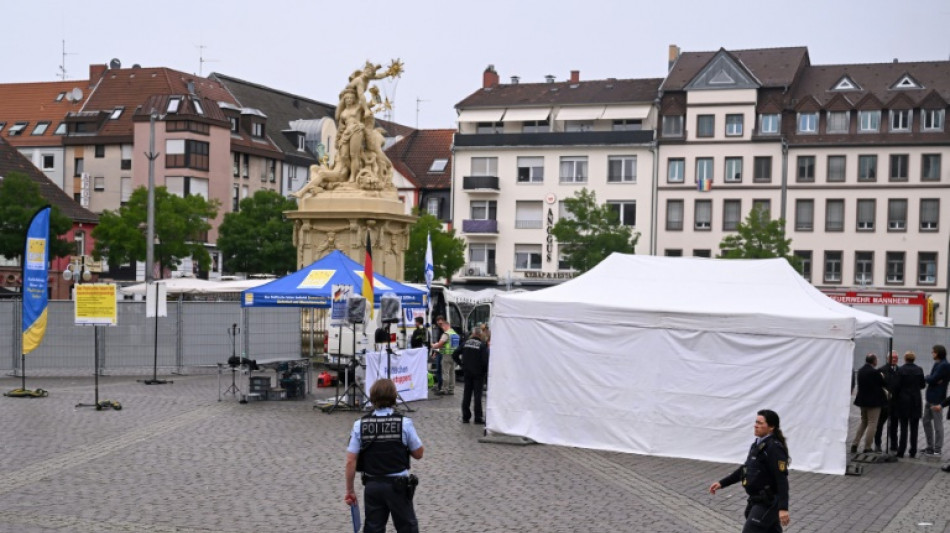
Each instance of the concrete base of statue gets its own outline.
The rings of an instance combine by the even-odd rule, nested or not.
[[[298,199],[298,210],[286,212],[287,218],[294,221],[294,242],[298,251],[297,264],[299,269],[327,255],[334,249],[339,250],[358,263],[364,264],[367,231],[369,233],[373,254],[373,271],[396,281],[404,281],[404,259],[407,248],[410,227],[417,217],[405,214],[405,204],[399,200],[394,189],[375,191],[338,188],[331,190],[322,191],[317,195]]]

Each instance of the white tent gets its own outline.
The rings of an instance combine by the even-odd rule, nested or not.
[[[804,281],[783,259],[735,260],[641,256],[613,254],[586,274],[557,286],[534,292],[497,296],[494,307],[487,415],[489,430],[530,438],[543,443],[732,463],[741,462],[750,444],[755,412],[766,407],[779,413],[789,443],[792,469],[841,474],[845,471],[853,344],[857,336],[891,336],[892,320],[838,304]]]
[[[165,285],[167,294],[203,294],[236,293],[268,283],[271,279],[255,279],[220,281],[212,281],[187,277],[169,278],[155,281]],[[129,295],[146,295],[146,282],[120,288],[120,292]]]

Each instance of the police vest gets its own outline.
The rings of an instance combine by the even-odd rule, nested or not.
[[[406,470],[410,467],[410,460],[409,449],[403,442],[403,417],[397,414],[382,416],[376,416],[371,414],[363,417],[360,424],[360,450],[357,462],[357,470],[372,476],[382,476],[397,473]]]
[[[460,343],[460,337],[454,330],[450,328],[446,333],[449,339],[447,343],[443,345],[440,350],[442,354],[450,355],[459,347]]]
[[[775,495],[778,480],[774,480],[767,462],[769,459],[767,454],[769,445],[778,446],[782,446],[777,441],[772,443],[772,438],[768,437],[757,444],[753,444],[748,456],[745,464],[742,469],[742,477],[741,482],[743,486],[748,494],[754,496],[758,494],[762,491],[766,491],[770,497]]]

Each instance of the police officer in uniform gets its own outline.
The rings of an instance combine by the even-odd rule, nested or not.
[[[395,404],[397,397],[396,385],[389,379],[378,379],[370,389],[370,401],[375,409],[373,413],[363,417],[354,423],[347,451],[345,470],[346,492],[344,501],[351,506],[357,502],[354,485],[356,471],[361,471],[364,488],[365,516],[364,533],[384,533],[390,513],[397,533],[418,533],[419,529],[412,501],[415,488],[418,482],[415,476],[410,474],[410,458],[422,460],[424,449],[411,419],[394,413],[392,408]]]
[[[772,410],[760,410],[757,414],[754,429],[756,439],[751,448],[745,464],[726,477],[708,487],[711,494],[715,494],[717,490],[740,481],[748,495],[748,501],[745,513],[746,520],[742,533],[781,533],[782,527],[789,524],[788,503],[789,499],[788,476],[787,470],[789,459],[785,438],[779,426],[779,415]]]
[[[470,337],[463,345],[459,346],[452,355],[454,361],[463,368],[464,382],[463,400],[461,405],[462,415],[461,423],[469,423],[473,415],[470,407],[474,394],[474,424],[485,424],[482,402],[482,397],[484,378],[488,368],[489,350],[488,345],[483,338],[484,333],[480,327],[476,327]]]

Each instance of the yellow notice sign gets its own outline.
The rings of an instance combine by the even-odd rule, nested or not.
[[[298,285],[298,288],[302,288],[321,289],[328,283],[335,273],[335,270],[311,270],[304,280]]]
[[[113,326],[117,325],[117,311],[116,284],[78,284],[74,287],[76,291],[75,306],[75,325],[108,325]]]

